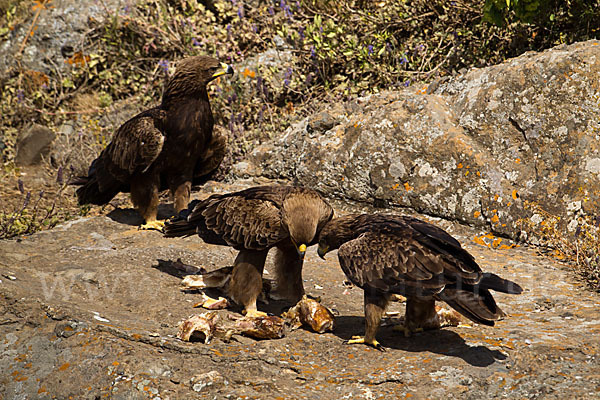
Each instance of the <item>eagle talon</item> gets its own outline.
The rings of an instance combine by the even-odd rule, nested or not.
[[[244,311],[245,317],[256,318],[263,318],[268,316],[268,314],[264,312],[256,310],[246,310]]]
[[[153,220],[155,221],[150,221],[143,224],[139,226],[138,230],[157,230],[162,232],[164,228],[165,222],[161,220]]]
[[[364,337],[360,336],[352,336],[352,339],[344,341],[343,344],[347,345],[356,344],[364,344],[372,347],[382,352],[384,352],[387,350],[376,340],[374,338],[372,342],[367,342]]]

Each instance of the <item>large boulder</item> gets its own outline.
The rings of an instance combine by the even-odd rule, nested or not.
[[[17,140],[16,147],[15,164],[19,166],[25,166],[38,164],[43,160],[41,159],[50,153],[52,144],[56,136],[54,132],[48,128],[34,123],[30,128],[21,132]]]
[[[14,54],[23,54],[19,64],[28,70],[47,75],[57,72],[62,73],[68,72],[72,66],[67,61],[77,52],[83,50],[85,35],[90,28],[89,21],[94,20],[102,21],[124,11],[127,6],[118,0],[107,0],[100,2],[96,0],[55,0],[39,7],[43,7],[35,20],[37,7],[32,10],[30,17],[15,27],[4,41],[0,43],[0,77],[12,68],[18,61]],[[31,34],[32,25],[34,30]]]
[[[528,53],[493,67],[471,70],[462,75],[435,82],[428,87],[416,87],[398,91],[388,91],[342,104],[331,105],[287,129],[282,136],[257,148],[247,161],[252,165],[232,169],[244,173],[291,179],[320,190],[328,195],[381,205],[407,207],[433,215],[486,227],[497,233],[517,237],[520,231],[519,219],[531,217],[534,212],[524,205],[524,200],[534,201],[543,209],[562,218],[566,226],[575,229],[574,221],[584,213],[593,214],[600,204],[600,118],[600,41],[589,41],[568,46],[560,46],[541,53]]]

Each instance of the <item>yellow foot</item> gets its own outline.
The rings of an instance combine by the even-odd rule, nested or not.
[[[155,221],[150,221],[146,223],[141,225],[138,229],[141,230],[155,230],[162,231],[164,227],[165,223],[164,221],[160,220],[153,220]]]
[[[250,317],[259,318],[267,317],[268,315],[267,313],[256,310],[245,310],[244,313],[246,317]]]
[[[364,337],[360,336],[354,336],[349,340],[344,342],[344,344],[365,344],[375,348],[376,349],[380,351],[384,352],[387,350],[376,340],[374,338],[372,342],[367,342]]]
[[[399,325],[395,325],[391,330],[403,332],[403,333],[405,337],[409,337],[413,334],[411,333],[416,333],[423,332],[423,328],[419,327],[412,330],[408,327],[406,325],[400,324]]]

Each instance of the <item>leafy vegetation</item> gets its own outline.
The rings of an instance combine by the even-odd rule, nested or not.
[[[533,212],[533,218],[521,220],[521,229],[529,235],[533,234],[541,241],[540,245],[550,250],[550,255],[562,261],[573,265],[581,277],[596,291],[600,291],[600,216],[593,218],[589,216],[582,216],[578,218],[572,232],[565,232],[560,226],[561,218],[546,211],[534,202],[525,202],[525,207]]]

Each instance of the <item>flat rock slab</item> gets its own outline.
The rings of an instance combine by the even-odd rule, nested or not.
[[[509,315],[494,328],[480,326],[448,328],[420,333],[408,338],[394,331],[387,320],[377,336],[389,351],[383,353],[363,345],[347,346],[342,341],[364,332],[361,289],[344,287],[344,277],[334,252],[323,262],[311,247],[305,261],[305,288],[310,294],[320,296],[325,305],[339,312],[334,333],[318,334],[299,329],[278,340],[256,341],[242,336],[228,343],[216,339],[210,344],[183,342],[175,338],[178,322],[201,311],[192,308],[199,295],[180,291],[180,274],[168,262],[177,260],[211,269],[231,264],[236,254],[229,248],[204,244],[198,238],[166,239],[157,231],[137,231],[132,209],[97,217],[82,218],[20,240],[0,241],[0,398],[13,399],[38,398],[116,399],[243,398],[359,398],[364,399],[387,398],[587,398],[600,397],[600,297],[575,280],[567,267],[536,254],[535,249],[520,247],[497,250],[476,243],[481,232],[439,220],[433,221],[457,237],[485,269],[522,284],[526,291],[520,296],[495,294],[497,302]],[[273,303],[258,306],[278,314],[280,305]],[[335,204],[337,210],[358,211],[355,206]],[[404,305],[393,303],[388,311],[404,312]],[[230,191],[231,187],[212,185],[210,191]]]

